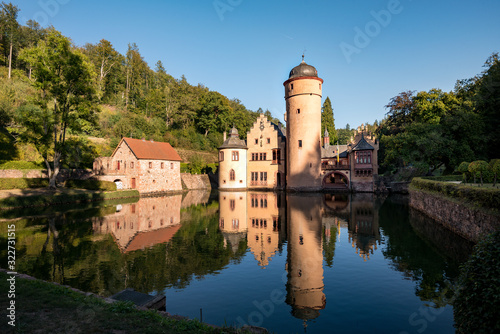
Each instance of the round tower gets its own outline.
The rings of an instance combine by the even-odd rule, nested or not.
[[[321,108],[322,88],[323,80],[318,77],[317,71],[313,66],[306,64],[303,58],[301,63],[290,71],[289,79],[284,82],[286,106],[286,113],[285,120],[287,124],[286,130],[287,132],[287,189],[296,190],[305,190],[312,191],[321,189]]]
[[[229,138],[225,139],[223,143],[219,148],[219,189],[247,189],[247,147],[245,141],[240,139],[237,129],[233,126],[230,132]]]

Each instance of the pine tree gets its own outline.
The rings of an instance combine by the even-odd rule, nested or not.
[[[338,138],[335,128],[333,110],[329,97],[328,96],[323,104],[321,116],[321,136],[323,136],[325,131],[325,127],[328,131],[330,140],[330,143],[336,143]]]

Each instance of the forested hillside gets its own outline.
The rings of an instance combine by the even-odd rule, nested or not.
[[[0,39],[0,160],[13,160],[44,161],[51,164],[60,157],[67,167],[89,167],[96,156],[109,154],[122,136],[170,142],[174,147],[213,152],[222,142],[222,133],[235,125],[243,139],[258,114],[263,112],[272,120],[270,111],[249,111],[239,100],[227,97],[200,84],[191,85],[185,77],[175,78],[168,74],[166,67],[160,60],[152,67],[142,58],[138,45],[130,43],[125,54],[118,53],[110,41],[103,39],[97,44],[74,45],[68,36],[64,36],[53,27],[44,28],[32,20],[21,26],[17,20],[19,9],[10,3],[2,2],[0,21],[1,32]]]

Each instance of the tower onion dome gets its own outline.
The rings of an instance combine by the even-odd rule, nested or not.
[[[289,79],[301,77],[318,77],[317,71],[315,67],[312,66],[307,64],[304,60],[304,56],[302,56],[302,62],[291,70],[289,75]]]

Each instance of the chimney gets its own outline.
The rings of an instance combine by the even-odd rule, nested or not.
[[[223,140],[225,143],[227,136],[227,135],[226,131],[224,131],[223,136]]]

